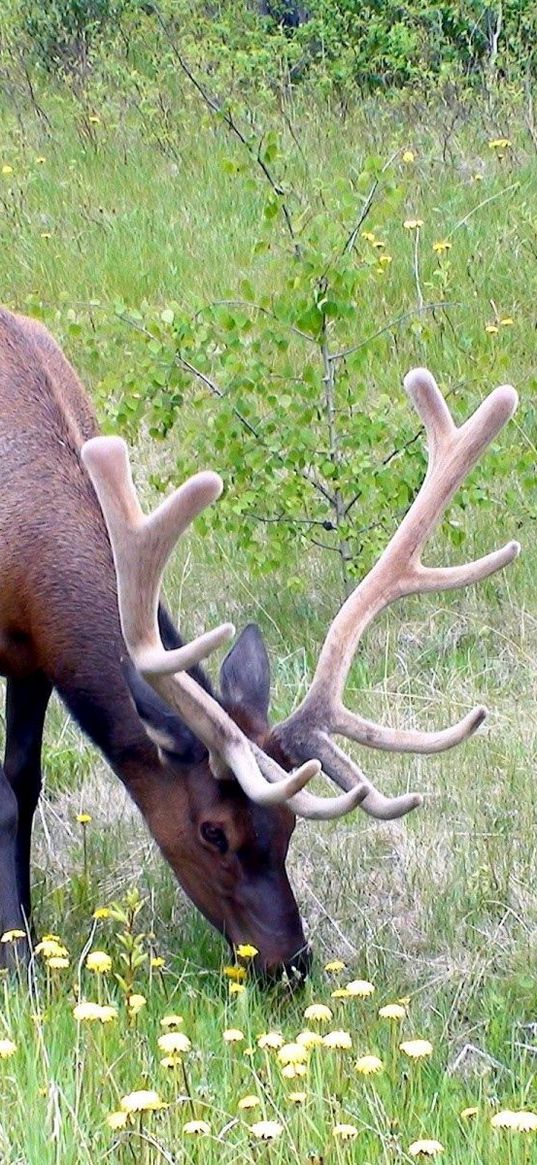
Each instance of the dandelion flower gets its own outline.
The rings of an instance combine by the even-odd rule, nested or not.
[[[35,160],[37,165],[42,165],[46,163],[46,157],[42,156],[38,156]]]
[[[37,945],[35,949],[36,954],[42,954],[45,959],[49,959],[53,957],[68,957],[68,950],[57,940],[55,936],[45,936]]]
[[[74,1018],[78,1021],[99,1021],[103,1023],[110,1022],[118,1017],[117,1008],[111,1005],[102,1005],[92,1002],[81,1002],[74,1007],[73,1012]]]
[[[280,1033],[273,1031],[266,1033],[264,1033],[258,1037],[257,1042],[258,1046],[263,1049],[269,1048],[270,1049],[276,1049],[281,1048],[284,1043],[284,1038]]]
[[[391,255],[387,254],[384,254],[379,257],[379,263],[382,267],[387,266],[392,263],[393,260]]]
[[[314,1003],[310,1005],[305,1009],[304,1016],[307,1020],[312,1020],[318,1022],[326,1022],[332,1019],[333,1014],[330,1008],[323,1004]]]
[[[127,1125],[128,1113],[123,1111],[115,1111],[107,1115],[106,1122],[109,1127],[114,1130],[118,1130],[123,1128]]]
[[[432,1139],[422,1139],[414,1142],[410,1145],[408,1151],[411,1156],[416,1157],[421,1155],[430,1156],[436,1155],[444,1151],[444,1147],[439,1141]]]
[[[378,1010],[379,1017],[395,1020],[402,1020],[406,1015],[406,1008],[401,1004],[395,1003],[385,1005]]]
[[[366,980],[362,980],[358,979],[350,982],[346,986],[346,991],[349,996],[358,997],[367,997],[373,994],[375,990],[374,984]]]
[[[260,1121],[250,1126],[251,1131],[255,1137],[261,1140],[268,1141],[273,1140],[280,1136],[283,1131],[283,1127],[278,1121]]]
[[[278,1052],[278,1058],[281,1064],[285,1065],[292,1064],[300,1064],[306,1062],[308,1058],[307,1049],[300,1044],[296,1043],[288,1043],[281,1046]]]
[[[288,1063],[281,1069],[282,1075],[285,1079],[295,1079],[306,1075],[307,1068],[305,1063]]]
[[[188,1136],[192,1135],[196,1136],[203,1135],[209,1135],[211,1131],[210,1126],[205,1120],[192,1120],[187,1122],[186,1122],[182,1129],[182,1133]]]
[[[152,956],[150,960],[150,967],[153,969],[162,969],[165,965],[165,959],[160,956]]]
[[[128,1113],[135,1113],[147,1111],[156,1111],[166,1106],[156,1091],[152,1090],[137,1090],[122,1097],[120,1101],[120,1107],[123,1112]]]
[[[181,1062],[181,1057],[177,1055],[164,1056],[166,1057],[161,1058],[160,1063],[161,1067],[165,1069],[174,1069],[178,1067]]]
[[[342,998],[350,998],[351,994],[346,987],[339,987],[341,988],[334,989],[331,993],[331,998],[339,999]]]
[[[252,959],[259,953],[257,948],[251,944],[239,944],[236,948],[236,952],[238,956],[244,959]]]
[[[379,1074],[383,1069],[383,1061],[376,1055],[369,1054],[361,1057],[357,1060],[355,1067],[357,1072],[363,1075]]]
[[[158,1037],[157,1043],[160,1050],[167,1055],[174,1055],[183,1054],[189,1052],[191,1048],[191,1041],[184,1033],[177,1031],[169,1031]]]
[[[101,907],[97,907],[93,913],[93,918],[96,920],[103,920],[109,918],[111,914],[111,912],[109,908],[105,906]]]
[[[340,1031],[336,1030],[328,1033],[323,1037],[323,1045],[329,1049],[348,1050],[352,1050],[352,1040],[350,1034],[345,1031]]]
[[[324,970],[329,973],[337,973],[342,972],[345,968],[345,963],[339,959],[334,959],[336,960],[331,960],[324,965]]]
[[[338,1123],[333,1127],[332,1132],[334,1137],[341,1140],[349,1140],[353,1139],[357,1136],[359,1131],[356,1126],[348,1123]]]
[[[465,1120],[470,1119],[478,1115],[479,1110],[477,1106],[471,1106],[464,1109],[460,1112],[460,1117]]]
[[[14,1055],[17,1050],[16,1044],[10,1039],[6,1038],[0,1040],[0,1059],[6,1059]]]
[[[230,965],[232,966],[224,966],[223,971],[224,975],[232,981],[241,982],[246,979],[247,973],[244,967]]]
[[[305,1103],[307,1098],[307,1093],[303,1091],[295,1091],[288,1093],[287,1099],[290,1103],[298,1105]]]
[[[92,817],[89,813],[85,812],[81,812],[76,815],[76,820],[78,824],[85,825],[91,823]]]
[[[496,1114],[491,1119],[491,1126],[495,1128],[507,1128],[519,1132],[537,1131],[537,1113],[527,1110],[520,1110],[516,1111],[504,1110]]]
[[[26,937],[26,931],[19,929],[13,929],[7,931],[3,933],[0,939],[0,943],[11,943]]]
[[[118,1015],[117,1008],[112,1005],[103,1005],[100,1009],[100,1014],[99,1018],[102,1023],[107,1023],[111,1022],[116,1019]]]
[[[295,1042],[305,1048],[310,1048],[323,1043],[323,1038],[320,1033],[303,1029],[297,1036]]]
[[[40,235],[41,239],[48,240],[52,238],[52,233],[48,231],[45,231],[40,233]]]
[[[101,120],[99,116],[95,114],[89,115],[88,121],[92,124],[100,124],[100,120]]]
[[[376,240],[376,237],[373,232],[366,230],[362,231],[362,236],[364,239],[372,244],[374,244]]]
[[[406,149],[402,155],[402,161],[406,164],[412,164],[415,160],[415,155],[414,151],[410,149]]]
[[[13,167],[7,164],[3,164],[1,170],[2,174],[6,176],[11,175],[13,172]]]
[[[433,252],[440,254],[444,253],[449,250],[452,246],[451,242],[444,240],[440,240],[433,243],[432,248]]]
[[[104,974],[110,972],[112,968],[112,959],[106,952],[99,950],[94,950],[89,953],[86,959],[86,968],[91,971],[97,974]]]
[[[418,229],[424,225],[423,220],[419,218],[410,218],[405,220],[403,224],[404,228],[410,231]]]
[[[505,149],[510,148],[512,144],[511,140],[506,137],[502,137],[490,140],[489,139],[488,145],[489,149],[496,150],[501,150]]]
[[[233,1029],[228,1029],[223,1032],[223,1038],[226,1043],[236,1043],[244,1041],[245,1037],[243,1032],[239,1029],[235,1029],[231,1028]]]
[[[260,1106],[260,1100],[256,1095],[252,1094],[248,1094],[241,1098],[238,1102],[237,1106],[239,1110],[247,1110],[252,1109]]]
[[[485,325],[485,332],[492,335],[499,333],[499,327],[495,324],[489,323]]]
[[[70,965],[70,961],[68,957],[62,956],[53,956],[47,960],[47,966],[52,970],[60,970],[67,969]]]
[[[231,982],[229,985],[229,995],[238,995],[246,993],[246,988],[244,984],[236,982]]]
[[[130,994],[127,999],[129,1015],[133,1018],[139,1013],[146,1004],[147,1001],[144,995],[138,993]]]
[[[176,1014],[166,1014],[160,1021],[160,1026],[166,1029],[176,1029],[183,1025],[183,1016]]]
[[[504,317],[500,319],[500,326],[508,327],[513,325],[514,321],[512,317]]]
[[[413,1039],[415,1040],[404,1041],[399,1045],[400,1049],[404,1054],[413,1059],[418,1059],[425,1058],[431,1055],[433,1051],[432,1043],[425,1039]]]

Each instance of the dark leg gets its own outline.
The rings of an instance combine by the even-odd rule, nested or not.
[[[9,678],[7,682],[6,711],[6,743],[4,763],[5,776],[15,798],[17,813],[17,827],[14,850],[14,861],[19,904],[27,920],[30,916],[31,903],[30,892],[30,856],[32,823],[41,788],[41,750],[44,719],[52,688],[48,680],[39,672],[24,679]]]
[[[5,776],[3,769],[0,766],[0,932],[24,926],[17,880],[16,866],[17,810],[17,802],[13,791]],[[7,944],[3,945],[3,949],[0,949],[0,967],[3,963],[3,955],[8,956]]]

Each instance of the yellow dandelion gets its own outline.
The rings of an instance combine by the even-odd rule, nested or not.
[[[357,1136],[359,1131],[357,1127],[349,1123],[338,1123],[333,1127],[332,1132],[333,1136],[337,1139],[344,1140],[344,1141],[353,1139]]]
[[[314,1003],[306,1008],[304,1012],[304,1018],[317,1022],[327,1022],[333,1018],[333,1014],[330,1008],[324,1004]]]
[[[406,1015],[406,1008],[401,1004],[395,1003],[385,1005],[378,1010],[379,1017],[394,1020],[402,1020]]]
[[[1,169],[1,173],[6,176],[12,175],[13,171],[13,167],[8,164],[4,164]]]
[[[520,1110],[516,1111],[508,1110],[503,1110],[496,1114],[491,1119],[491,1126],[494,1128],[506,1128],[518,1132],[522,1132],[537,1131],[537,1113],[529,1110]]]
[[[372,244],[374,244],[376,240],[376,237],[374,233],[367,230],[361,231],[362,238]]]
[[[138,993],[129,994],[127,1002],[129,1014],[132,1019],[137,1016],[144,1006],[146,1006],[147,1001],[144,995]]]
[[[99,950],[95,950],[88,953],[86,960],[86,968],[91,971],[97,974],[104,974],[110,972],[112,968],[112,959],[106,952]]]
[[[351,994],[345,986],[340,988],[334,989],[331,993],[331,998],[337,999],[346,998],[350,998]]]
[[[463,1109],[460,1113],[460,1117],[465,1120],[470,1119],[478,1115],[479,1110],[477,1106],[470,1106]]]
[[[85,825],[91,823],[92,817],[89,813],[85,812],[81,812],[76,815],[76,820],[78,824]],[[44,238],[44,235],[40,236]]]
[[[122,1111],[129,1114],[150,1111],[156,1111],[166,1107],[164,1103],[157,1092],[153,1090],[137,1090],[123,1096],[120,1100],[120,1107]]]
[[[231,982],[229,985],[229,995],[238,995],[246,993],[246,988],[244,984],[236,982]]]
[[[110,1023],[118,1017],[118,1012],[116,1007],[112,1005],[103,1005],[100,1009],[100,1013],[99,1018],[102,1023]]]
[[[500,326],[507,327],[512,326],[514,323],[514,319],[511,317],[504,317],[500,319]]]
[[[392,256],[388,254],[384,254],[379,257],[379,263],[382,267],[387,266],[392,263]]]
[[[250,1130],[256,1138],[266,1141],[274,1140],[282,1134],[284,1128],[278,1121],[260,1121],[250,1126]]]
[[[244,1041],[245,1037],[243,1032],[239,1029],[235,1029],[226,1029],[223,1033],[223,1038],[226,1043],[236,1043]]]
[[[236,948],[236,952],[238,956],[244,959],[252,959],[259,953],[257,948],[250,944],[239,944]]]
[[[339,959],[335,959],[331,960],[324,965],[324,970],[329,973],[337,973],[342,972],[345,968],[345,963]]]
[[[320,1033],[312,1031],[306,1029],[300,1032],[297,1036],[295,1042],[305,1048],[310,1048],[322,1044],[323,1038]]]
[[[17,1049],[17,1045],[9,1038],[0,1039],[0,1059],[7,1059],[16,1053]]]
[[[175,1029],[181,1027],[183,1023],[183,1016],[176,1014],[166,1014],[160,1021],[160,1026],[165,1029]]]
[[[357,979],[347,984],[346,987],[347,995],[355,997],[367,997],[373,994],[375,990],[374,986],[370,981]]]
[[[297,1078],[305,1076],[307,1071],[307,1067],[305,1063],[287,1063],[281,1070],[282,1077],[289,1080],[293,1080]]]
[[[157,1043],[160,1050],[167,1055],[175,1055],[187,1053],[191,1050],[191,1041],[184,1033],[177,1031],[168,1031],[158,1037]]]
[[[355,1067],[357,1072],[366,1076],[382,1072],[383,1068],[383,1061],[376,1055],[369,1054],[361,1057],[357,1060]]]
[[[12,943],[26,937],[26,931],[19,929],[13,929],[7,931],[3,933],[0,939],[0,943]]]
[[[93,915],[94,920],[105,920],[111,916],[111,912],[109,908],[105,906],[101,907],[98,907],[94,910]]]
[[[150,960],[150,967],[153,969],[162,969],[165,965],[165,958],[158,956],[152,956]]]
[[[121,1111],[116,1111],[109,1114],[106,1119],[106,1122],[109,1127],[114,1130],[119,1130],[126,1127],[129,1113]]]
[[[416,1157],[421,1155],[430,1156],[436,1155],[444,1151],[444,1147],[439,1141],[432,1139],[422,1139],[414,1142],[410,1145],[408,1151],[411,1156]]]
[[[80,1022],[86,1021],[107,1023],[112,1021],[117,1018],[118,1013],[117,1008],[111,1005],[102,1005],[90,1001],[78,1003],[73,1009],[73,1014],[75,1019]]]
[[[410,1058],[415,1059],[425,1058],[431,1055],[433,1051],[432,1043],[425,1039],[415,1039],[413,1040],[403,1041],[399,1046],[401,1051]]]
[[[284,1038],[280,1033],[273,1031],[266,1033],[264,1033],[258,1037],[257,1042],[258,1046],[263,1049],[269,1048],[270,1049],[280,1049],[284,1043]]]
[[[58,943],[61,941],[59,935],[50,933],[42,935],[42,941],[47,943],[50,942],[54,942]]]
[[[308,1058],[307,1049],[295,1042],[285,1044],[279,1048],[278,1055],[278,1059],[282,1065],[295,1064],[300,1064],[306,1062]]]
[[[90,116],[89,114],[88,121],[92,124],[100,124],[101,120],[99,116],[95,114],[91,114]]]
[[[489,149],[496,150],[501,150],[506,149],[511,147],[512,143],[510,139],[506,137],[502,137],[498,138],[489,140],[488,145]]]
[[[419,218],[407,218],[403,224],[404,228],[410,231],[419,229],[424,225],[423,220]]]
[[[485,325],[485,332],[492,335],[499,333],[499,327],[495,324],[489,323]]]
[[[180,1055],[172,1055],[161,1058],[160,1063],[161,1067],[165,1069],[174,1069],[178,1067],[182,1062]]]
[[[412,164],[415,160],[415,155],[414,151],[410,149],[406,149],[402,155],[402,161],[406,164]]]
[[[450,241],[444,240],[440,240],[433,243],[432,248],[433,252],[440,254],[444,253],[451,249],[452,245]]]
[[[210,1135],[211,1129],[207,1121],[201,1120],[192,1120],[187,1122],[183,1125],[182,1132],[184,1135],[191,1136],[191,1135],[195,1136]]]
[[[223,967],[223,972],[226,977],[233,981],[240,982],[244,981],[246,979],[247,973],[244,967],[231,965]]]
[[[293,1091],[288,1093],[287,1098],[289,1102],[296,1105],[300,1105],[305,1103],[307,1098],[307,1093],[303,1091]]]
[[[352,1040],[350,1034],[345,1031],[336,1031],[338,1030],[327,1033],[323,1038],[323,1045],[329,1049],[344,1050],[352,1050]]]
[[[52,956],[47,961],[47,967],[52,970],[61,970],[68,969],[70,965],[70,959],[64,956]]]
[[[46,163],[46,157],[42,156],[38,156],[35,160],[37,165],[42,165]]]
[[[247,1110],[255,1108],[260,1106],[260,1100],[256,1095],[252,1094],[248,1094],[241,1098],[238,1102],[237,1106],[239,1110]]]
[[[35,949],[35,954],[41,954],[47,960],[53,957],[68,957],[68,950],[53,936],[45,936],[37,945]]]
[[[385,243],[383,241],[376,239],[373,244],[374,248],[377,249],[382,249],[385,247]]]

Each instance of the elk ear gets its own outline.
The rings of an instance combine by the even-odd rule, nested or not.
[[[238,639],[225,658],[220,671],[220,682],[223,701],[227,708],[241,709],[267,722],[270,699],[270,664],[262,635],[256,624],[249,624],[242,632]]]
[[[174,760],[179,763],[190,764],[201,761],[206,753],[206,749],[181,720],[141,677],[129,659],[123,662],[123,673],[135,707],[148,735],[163,756],[164,760]]]

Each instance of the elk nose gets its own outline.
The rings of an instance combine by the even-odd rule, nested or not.
[[[304,983],[311,969],[312,959],[311,947],[305,945],[290,958],[283,961],[267,962],[256,959],[254,965],[257,975],[267,983],[275,983],[281,981],[282,977],[286,978],[292,988],[300,988]]]

